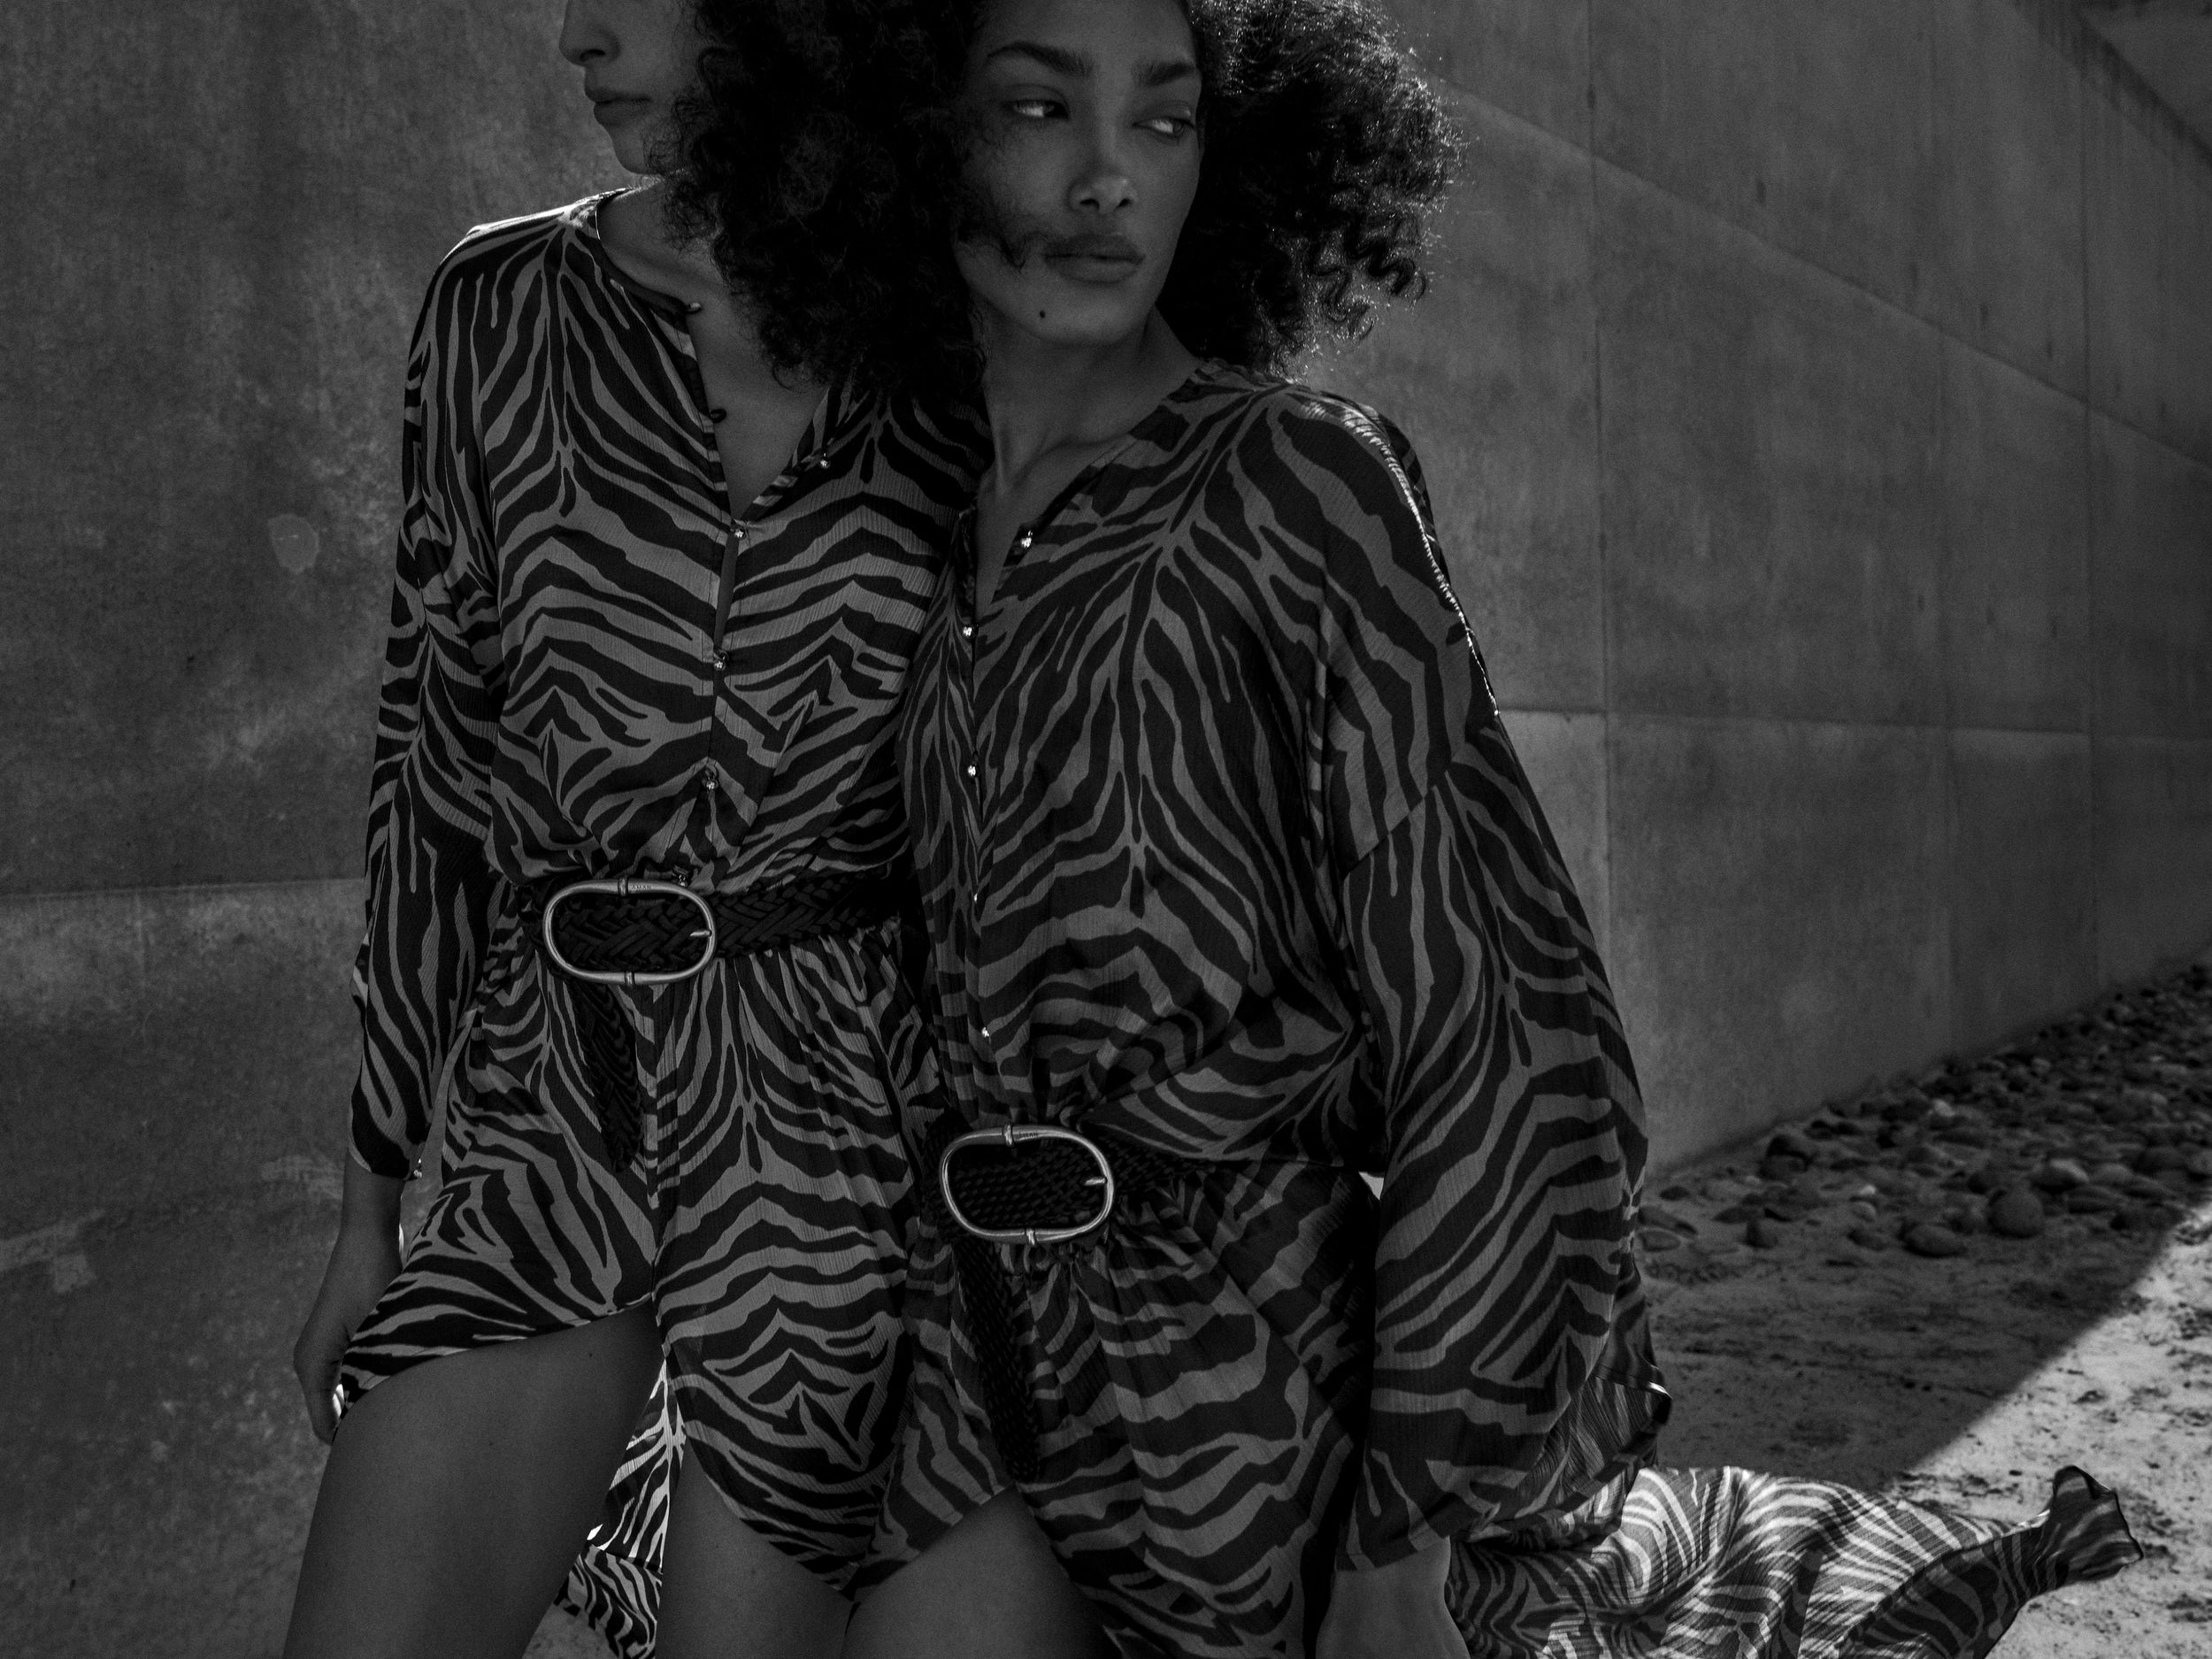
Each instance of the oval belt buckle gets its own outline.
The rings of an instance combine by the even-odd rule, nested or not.
[[[704,971],[716,957],[718,944],[718,929],[711,907],[702,895],[678,882],[626,877],[611,879],[580,880],[561,888],[546,901],[541,927],[544,948],[557,970],[579,980],[629,987],[672,983],[691,979]],[[689,901],[701,912],[704,946],[701,958],[690,966],[674,972],[595,971],[580,968],[567,959],[556,941],[554,922],[560,903],[576,895],[594,893],[626,896],[647,895],[679,897]]]
[[[1111,1215],[1117,1192],[1112,1169],[1101,1147],[1079,1132],[1051,1125],[1010,1125],[964,1133],[952,1141],[940,1156],[937,1174],[941,1194],[954,1222],[972,1236],[987,1242],[1038,1245],[1072,1241],[1102,1226]],[[1100,1175],[1087,1179],[1083,1185],[1102,1188],[1100,1209],[1094,1217],[1076,1226],[992,1229],[975,1225],[961,1210],[952,1189],[951,1167],[954,1156],[967,1147],[1015,1145],[1048,1140],[1069,1141],[1081,1147],[1096,1164]]]

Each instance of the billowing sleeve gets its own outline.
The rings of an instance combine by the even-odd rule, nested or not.
[[[1443,572],[1417,463],[1396,430],[1357,411],[1303,439],[1325,526],[1314,820],[1326,847],[1340,940],[1369,1026],[1369,1141],[1384,1171],[1374,1290],[1373,1371],[1361,1472],[1339,1558],[1344,1567],[1384,1565],[1444,1537],[1506,1528],[1603,1469],[1617,1447],[1582,1447],[1594,1378],[1647,1337],[1627,1238],[1646,1152],[1641,1106],[1618,1021],[1581,906],[1497,713],[1473,641]]]
[[[411,1176],[429,1127],[434,1095],[472,991],[499,884],[486,857],[489,782],[501,697],[495,592],[482,518],[467,369],[471,293],[449,262],[434,281],[410,350],[402,444],[403,512],[377,728],[366,849],[366,932],[356,963],[355,988],[365,1041],[349,1114],[352,1156],[372,1172]]]

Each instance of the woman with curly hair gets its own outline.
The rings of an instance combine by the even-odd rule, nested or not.
[[[2016,1532],[1809,1481],[1649,1466],[1667,1409],[1632,1238],[1647,1141],[1628,1047],[1582,909],[1502,726],[1440,559],[1418,464],[1402,432],[1375,412],[1280,377],[1310,337],[1359,326],[1363,289],[1418,290],[1421,226],[1455,159],[1440,108],[1361,0],[916,0],[907,89],[840,112],[830,143],[856,179],[902,173],[895,215],[827,225],[809,315],[857,359],[928,391],[979,391],[993,453],[925,627],[900,735],[931,949],[928,998],[949,1087],[909,1107],[924,1200],[905,1300],[916,1357],[898,1457],[848,1657],[1079,1654],[1457,1659],[1479,1654],[1979,1655],[2033,1590],[2116,1568],[2133,1550],[2107,1495],[2070,1473],[2044,1522]],[[1081,1593],[1096,1625],[1052,1594],[1058,1571]],[[1004,1615],[1029,1584],[1035,1617]]]
[[[661,1652],[831,1659],[884,1488],[903,1347],[898,1305],[913,1198],[899,1111],[934,1075],[908,971],[906,834],[891,746],[894,716],[969,463],[909,408],[853,387],[751,294],[749,273],[810,265],[812,81],[785,65],[780,101],[755,109],[749,150],[715,152],[767,182],[716,246],[681,210],[686,98],[748,39],[698,19],[690,0],[569,0],[560,41],[620,162],[649,183],[472,232],[438,268],[416,329],[405,395],[403,524],[373,786],[367,932],[358,966],[365,1039],[339,1236],[295,1359],[316,1432],[331,1444],[285,1650],[291,1655],[519,1655],[557,1592],[628,1655]],[[447,1108],[441,1187],[403,1256],[397,1212],[442,1094]]]

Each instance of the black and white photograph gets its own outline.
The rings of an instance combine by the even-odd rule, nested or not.
[[[19,0],[0,50],[11,211],[0,286],[0,1655],[125,1659],[2212,1659],[2212,0]]]

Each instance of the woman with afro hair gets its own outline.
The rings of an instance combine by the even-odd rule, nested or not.
[[[366,936],[358,964],[364,1041],[338,1240],[294,1357],[317,1434],[331,1443],[285,1649],[289,1655],[519,1655],[557,1594],[627,1655],[664,1654],[834,1659],[885,1488],[905,1346],[898,1304],[914,1202],[900,1109],[934,1079],[909,962],[911,882],[891,738],[904,680],[955,512],[973,483],[965,456],[903,404],[856,388],[752,295],[749,269],[811,269],[808,82],[789,68],[739,162],[772,184],[716,242],[684,208],[685,139],[702,81],[749,45],[681,0],[568,0],[560,42],[634,188],[473,231],[440,265],[417,325],[406,388],[401,533],[373,777]],[[442,1103],[446,1127],[437,1194],[402,1256],[398,1204]]]
[[[1667,1409],[1632,1239],[1647,1147],[1632,1063],[1584,912],[1501,720],[1442,563],[1416,455],[1381,414],[1281,377],[1310,339],[1359,327],[1368,291],[1418,293],[1422,228],[1455,158],[1441,109],[1363,0],[869,0],[907,76],[818,119],[817,162],[869,206],[819,229],[823,265],[779,303],[854,372],[980,407],[990,452],[923,633],[901,726],[901,758],[932,952],[926,990],[947,1087],[908,1109],[923,1205],[904,1300],[915,1358],[895,1471],[846,1649],[849,1659],[1116,1653],[1133,1658],[1459,1659],[1465,1655],[1978,1655],[2038,1590],[2116,1570],[2135,1553],[2108,1494],[2067,1471],[2042,1521],[2011,1530],[1816,1482],[1653,1464]],[[841,0],[787,0],[818,43],[847,36]],[[772,88],[733,81],[719,111],[735,134]]]

